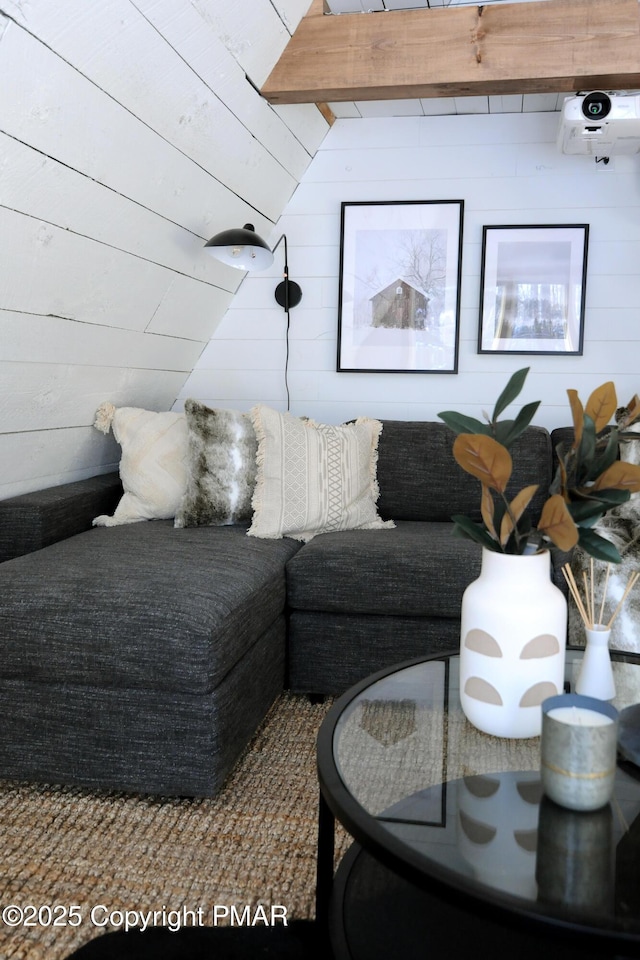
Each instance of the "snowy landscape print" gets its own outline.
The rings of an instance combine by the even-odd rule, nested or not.
[[[452,210],[445,204],[416,204],[344,205],[356,209],[346,211],[343,227],[340,348],[338,369],[400,371],[454,371],[457,351],[457,311],[460,228],[456,221],[459,209],[457,200]]]

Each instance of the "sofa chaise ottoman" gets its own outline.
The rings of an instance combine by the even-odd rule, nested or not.
[[[283,686],[285,666],[285,564],[301,545],[290,539],[271,541],[250,539],[242,526],[175,528],[170,520],[88,530],[0,565],[0,776],[165,795],[214,795]],[[0,518],[27,508],[20,497],[0,504]],[[71,503],[86,482],[66,486]]]

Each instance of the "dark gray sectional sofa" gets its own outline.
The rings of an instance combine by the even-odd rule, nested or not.
[[[480,570],[480,547],[452,536],[450,516],[458,512],[479,515],[479,485],[452,460],[452,433],[441,423],[383,421],[378,464],[379,514],[396,522],[396,528],[322,534],[304,545],[294,539],[262,540],[247,536],[245,526],[174,528],[172,521],[149,521],[113,527],[91,528],[94,516],[112,512],[122,492],[117,474],[98,477],[0,501],[0,656],[0,777],[64,783],[153,794],[194,796],[215,794],[284,685],[296,692],[334,695],[372,671],[403,659],[457,647],[461,593]],[[531,427],[513,449],[513,489],[540,482],[534,509],[540,509],[552,476],[552,442],[546,430]]]

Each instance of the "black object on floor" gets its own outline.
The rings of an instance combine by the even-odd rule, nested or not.
[[[143,931],[114,932],[102,935],[79,948],[66,960],[330,960],[331,954],[326,938],[313,921],[296,920],[284,925],[245,927],[184,927],[175,933],[165,928],[153,928]]]

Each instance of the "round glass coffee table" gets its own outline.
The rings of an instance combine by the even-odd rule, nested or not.
[[[613,802],[599,812],[577,813],[560,808],[543,796],[540,782],[539,738],[512,740],[491,737],[475,729],[462,714],[458,692],[458,657],[452,654],[413,661],[375,674],[349,690],[331,708],[318,735],[319,807],[317,917],[328,922],[335,956],[357,960],[449,954],[489,956],[493,951],[514,951],[520,960],[544,952],[545,959],[640,956],[640,770],[630,762],[619,763]],[[620,710],[640,701],[640,661],[631,655],[615,654],[616,705]],[[356,842],[344,857],[334,878],[334,833],[336,818]],[[567,651],[566,690],[573,687],[582,653]]]

